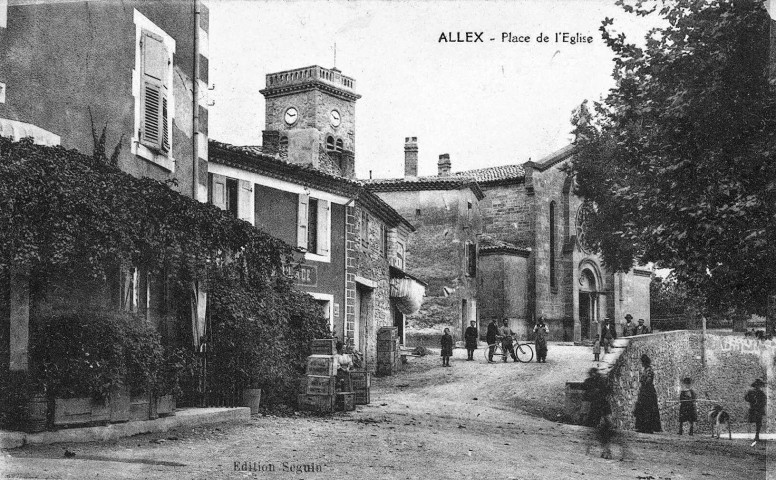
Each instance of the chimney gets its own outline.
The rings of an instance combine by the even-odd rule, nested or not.
[[[438,165],[438,176],[450,176],[451,166],[450,155],[446,153],[439,156]]]
[[[417,177],[418,165],[418,154],[417,137],[406,137],[404,151],[405,149],[405,177]]]

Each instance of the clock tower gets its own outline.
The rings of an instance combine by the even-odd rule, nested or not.
[[[336,68],[328,69],[318,66],[311,66],[298,69],[268,74],[266,78],[266,87],[259,92],[266,98],[265,129],[263,133],[263,152],[275,155],[291,163],[311,165],[315,168],[329,173],[350,178],[355,177],[354,158],[355,134],[355,102],[361,96],[355,93],[355,80],[343,75]]]

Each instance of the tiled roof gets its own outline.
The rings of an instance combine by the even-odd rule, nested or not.
[[[496,239],[488,235],[484,235],[480,237],[478,250],[480,255],[488,255],[503,254],[516,255],[525,257],[529,256],[532,250],[529,246],[522,246],[509,242]]]
[[[484,185],[505,183],[510,182],[516,183],[522,181],[525,176],[525,171],[522,165],[507,165],[470,170],[456,173],[456,175],[473,178],[479,183]]]
[[[430,190],[456,190],[464,188],[470,188],[475,194],[480,201],[485,196],[474,178],[457,175],[443,176],[411,177],[393,179],[375,179],[363,180],[370,190],[377,192],[409,191]]]
[[[411,231],[415,230],[414,226],[384,201],[365,187],[363,182],[334,175],[318,170],[310,166],[290,163],[267,154],[261,153],[261,148],[254,146],[236,146],[209,140],[209,161],[215,163],[261,174],[300,185],[314,187],[328,192],[357,199],[374,214],[384,220],[394,224],[403,224]]]

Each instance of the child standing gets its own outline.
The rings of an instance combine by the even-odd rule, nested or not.
[[[679,435],[683,435],[683,427],[685,422],[689,422],[689,435],[693,435],[694,422],[697,422],[696,396],[695,392],[691,389],[692,379],[687,377],[682,379],[679,400],[680,404],[679,409]]]
[[[767,395],[760,389],[766,384],[759,378],[754,381],[751,388],[745,396],[745,399],[750,405],[748,416],[749,423],[755,423],[755,427],[756,429],[753,446],[759,441],[759,435],[762,425],[762,421],[766,411]]]
[[[449,367],[451,366],[449,362],[451,355],[452,357],[453,341],[452,337],[450,334],[449,328],[444,328],[444,334],[441,339],[441,354],[443,362],[443,367]]]
[[[601,350],[601,346],[600,335],[596,335],[596,337],[594,341],[593,346],[594,361],[599,361],[599,358]]]

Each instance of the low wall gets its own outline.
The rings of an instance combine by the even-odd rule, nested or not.
[[[768,384],[765,390],[769,400],[764,429],[767,433],[776,430],[774,423],[766,421],[776,413],[776,381],[773,376],[775,341],[756,340],[737,335],[724,335],[691,331],[674,331],[617,339],[611,353],[604,356],[600,369],[609,379],[612,390],[610,401],[615,419],[620,428],[631,430],[635,428],[633,413],[639,390],[640,356],[646,353],[652,360],[663,431],[678,432],[678,400],[681,379],[688,376],[693,379],[693,388],[699,400],[697,404],[699,421],[696,425],[698,433],[710,433],[706,414],[716,402],[720,404],[731,414],[733,431],[746,432],[748,405],[743,398],[754,378],[764,378]],[[568,417],[579,419],[579,407],[573,400],[567,400]],[[567,398],[580,398],[574,390],[582,379],[573,379],[567,386]]]

